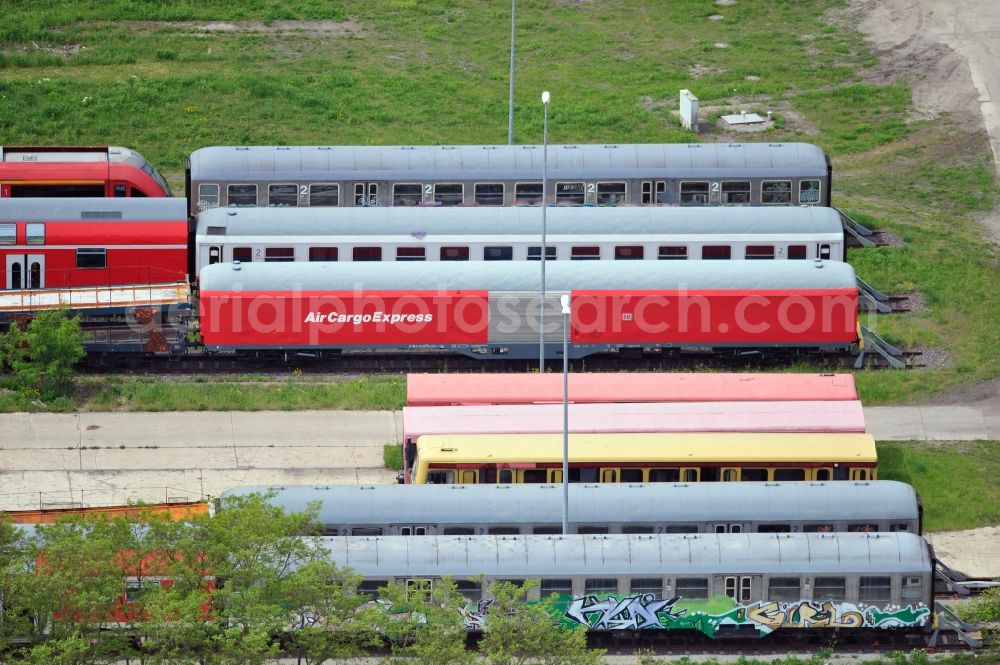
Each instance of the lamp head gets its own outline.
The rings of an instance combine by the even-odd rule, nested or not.
[[[546,105],[550,102],[550,95],[549,91],[543,91],[542,94],[542,102],[545,106]]]
[[[571,314],[570,303],[571,298],[569,294],[564,294],[560,296],[560,301],[562,309],[562,314]]]

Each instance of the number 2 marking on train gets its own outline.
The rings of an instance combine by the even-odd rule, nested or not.
[[[303,184],[300,188],[299,193],[302,196],[306,196],[308,193],[308,186]]]
[[[712,182],[711,185],[711,191],[712,193],[716,193],[720,192],[721,186],[720,182]]]

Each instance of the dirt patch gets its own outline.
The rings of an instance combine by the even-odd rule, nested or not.
[[[210,22],[200,21],[131,21],[115,22],[115,26],[128,28],[135,32],[151,32],[159,28],[178,29],[204,35],[223,34],[240,34],[253,33],[265,35],[291,35],[324,38],[363,34],[364,30],[359,24],[351,20],[340,21],[330,20],[297,21],[293,20],[282,20],[268,23],[257,21]]]

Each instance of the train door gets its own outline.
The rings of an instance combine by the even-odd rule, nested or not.
[[[714,532],[717,533],[743,533],[747,531],[747,525],[744,523],[735,523],[724,522],[713,524]]]
[[[743,575],[735,576],[716,576],[716,584],[721,585],[724,590],[725,595],[737,602],[739,604],[747,604],[751,602],[753,597],[753,585],[755,576]]]
[[[18,290],[23,289],[40,289],[45,287],[44,272],[45,256],[40,254],[18,254],[6,256],[6,288]]]
[[[740,480],[739,468],[735,467],[725,467],[721,469],[721,480],[724,482],[736,482]]]
[[[429,525],[395,525],[392,529],[397,535],[406,536],[421,536],[430,534],[433,531]]]
[[[605,483],[617,483],[619,478],[619,469],[615,468],[602,468],[601,471],[600,482]]]
[[[354,205],[357,207],[376,207],[382,204],[379,199],[379,183],[373,182],[358,182],[354,184]]]
[[[478,482],[477,471],[476,469],[459,469],[458,474],[458,483],[463,484],[475,484]]]
[[[865,481],[873,479],[869,469],[863,468],[852,468],[850,474],[850,479],[856,481]]]
[[[213,265],[221,262],[222,250],[222,246],[210,246],[208,250],[208,265]]]

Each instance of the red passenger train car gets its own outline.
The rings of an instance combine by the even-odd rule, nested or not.
[[[121,200],[86,198],[46,199],[0,199],[0,262],[5,270],[0,287],[6,290],[37,290],[103,286],[165,284],[185,281],[187,273],[187,224],[184,199],[170,198],[139,200],[127,203]]]
[[[172,195],[166,180],[141,154],[128,148],[103,146],[81,147],[7,147],[0,147],[0,198],[64,197],[168,197]]]

